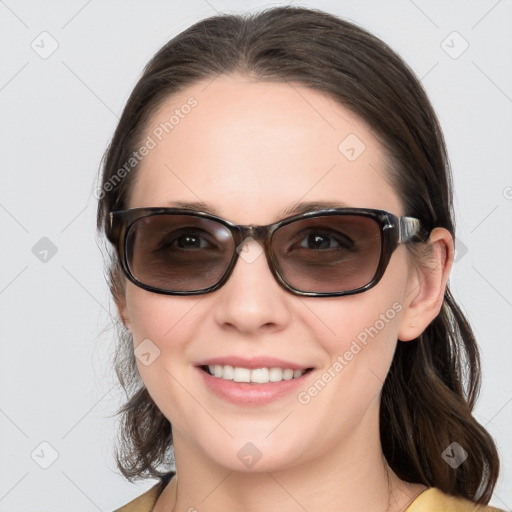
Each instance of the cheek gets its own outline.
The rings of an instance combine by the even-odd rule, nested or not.
[[[323,349],[327,353],[328,361],[321,378],[325,383],[338,382],[332,387],[340,390],[343,395],[362,398],[364,394],[368,398],[379,392],[385,379],[391,363],[396,346],[398,329],[403,304],[398,300],[379,300],[375,299],[369,308],[365,299],[366,307],[350,307],[345,308],[338,306],[338,315],[331,317],[327,314],[323,315],[325,324],[332,324],[331,335],[322,338]],[[322,312],[318,312],[318,316],[322,316]]]
[[[151,293],[129,284],[126,293],[126,301],[138,370],[143,381],[154,401],[167,417],[171,418],[175,410],[186,410],[189,398],[180,385],[190,379],[191,364],[192,359],[188,352],[199,321],[197,315],[200,297],[175,297]]]
[[[394,267],[390,266],[384,277],[377,286],[363,293],[322,302],[309,301],[307,305],[313,313],[310,325],[316,324],[316,332],[326,355],[326,363],[317,379],[306,388],[301,390],[297,397],[298,402],[308,411],[307,415],[311,422],[317,421],[325,433],[324,441],[339,434],[340,431],[348,432],[356,426],[369,409],[373,409],[377,419],[380,393],[390,367],[396,347],[399,327],[403,313],[407,278],[403,271],[402,262],[397,258]]]
[[[160,381],[170,361],[176,363],[178,355],[183,353],[183,330],[187,325],[189,321],[187,314],[194,306],[187,300],[177,300],[172,297],[148,292],[129,284],[126,293],[126,302],[130,325],[130,330],[133,336],[134,350],[140,375],[153,398],[158,389],[158,376],[160,376]]]
[[[313,298],[307,303],[308,309],[312,312],[310,326],[321,340],[325,351],[332,357],[348,352],[352,352],[352,356],[347,353],[347,359],[351,360],[353,355],[366,351],[379,352],[386,351],[390,344],[393,351],[396,340],[403,308],[403,297],[399,291],[383,287],[376,287],[363,293],[345,297],[335,298],[330,301],[314,302]],[[375,340],[380,340],[379,343],[371,343]]]
[[[328,451],[334,440],[349,436],[351,432],[357,431],[365,418],[371,423],[378,420],[379,399],[381,390],[390,367],[397,341],[397,332],[402,306],[398,300],[390,301],[383,297],[370,301],[361,294],[361,305],[365,302],[366,308],[356,306],[353,302],[345,307],[342,301],[338,301],[336,315],[331,308],[323,307],[316,310],[317,315],[335,332],[321,338],[326,363],[315,379],[297,393],[299,408],[297,417],[302,416],[312,432],[322,429],[322,438],[316,441],[319,449]]]
[[[171,345],[169,341],[173,340],[172,347],[178,343],[182,336],[176,336],[176,332],[185,327],[193,316],[193,309],[200,299],[196,297],[175,297],[152,293],[141,289],[129,283],[126,292],[127,311],[130,323],[130,329],[133,335],[135,347],[143,340],[148,338],[158,345],[161,350],[167,350]]]

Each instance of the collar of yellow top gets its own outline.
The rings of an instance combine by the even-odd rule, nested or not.
[[[450,496],[435,488],[429,488],[421,492],[407,508],[402,512],[491,512],[504,512],[499,509],[488,506],[478,505],[470,501],[463,498]]]
[[[455,497],[446,494],[436,488],[427,488],[417,496],[414,500],[403,512],[505,512],[501,510],[490,506],[477,505],[470,501],[463,498]],[[142,495],[113,512],[151,512],[156,502],[161,484],[157,484]]]
[[[159,483],[155,485],[142,495],[129,502],[129,503],[120,508],[115,510],[114,512],[151,512],[157,500],[161,484]]]

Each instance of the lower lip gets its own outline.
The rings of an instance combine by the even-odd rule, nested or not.
[[[310,370],[298,378],[262,384],[258,384],[238,382],[212,376],[200,368],[196,368],[203,378],[206,385],[214,394],[227,401],[238,405],[259,406],[269,404],[295,392],[300,388],[304,386],[306,376],[310,374]]]

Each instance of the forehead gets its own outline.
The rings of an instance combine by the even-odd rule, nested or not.
[[[128,207],[162,206],[178,202],[202,202],[218,214],[238,223],[269,223],[279,218],[279,213],[291,204],[322,201],[341,202],[349,206],[385,209],[397,214],[401,213],[401,203],[388,179],[386,154],[364,121],[325,94],[298,84],[263,81],[239,75],[221,76],[197,83],[166,100],[151,118],[141,144],[147,147],[138,167]]]

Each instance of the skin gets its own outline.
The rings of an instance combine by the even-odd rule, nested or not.
[[[208,295],[177,297],[149,293],[126,281],[125,295],[117,305],[124,323],[133,335],[135,347],[147,337],[160,349],[160,356],[147,367],[138,362],[138,370],[153,399],[172,424],[178,477],[169,484],[157,502],[154,511],[221,511],[308,510],[393,511],[402,509],[425,487],[402,482],[383,460],[378,421],[381,390],[398,340],[407,341],[416,338],[439,312],[453,258],[453,239],[445,229],[435,228],[430,239],[431,269],[414,265],[404,245],[397,248],[379,285],[363,293],[345,297],[313,298],[294,296],[279,286],[271,274],[263,254],[249,264],[240,258],[230,279],[222,288]],[[345,202],[347,206],[383,209],[403,216],[401,201],[387,178],[388,159],[369,128],[348,110],[320,92],[280,82],[264,82],[242,75],[223,76],[196,84],[167,100],[149,122],[147,135],[193,95],[199,103],[141,162],[128,207],[165,206],[175,201],[204,202],[220,216],[239,224],[267,224],[283,218],[283,208],[298,202],[321,201]],[[296,392],[264,407],[232,405],[211,393],[198,376],[194,364],[207,358],[230,355],[271,355],[314,368],[300,390],[306,390],[345,352],[361,331],[374,323],[397,302],[402,308],[308,405],[299,403]],[[367,147],[355,161],[349,161],[337,147],[350,134],[355,134]],[[244,467],[236,453],[249,441],[263,454],[252,468]],[[249,250],[258,249],[252,241]]]

